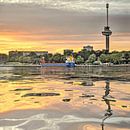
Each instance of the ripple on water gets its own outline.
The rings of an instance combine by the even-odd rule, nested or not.
[[[47,118],[47,113],[45,114],[41,113],[41,114],[34,115],[26,118],[18,119],[17,118],[15,119],[10,118],[12,119],[7,118],[5,119],[0,119],[0,123],[1,125],[0,129],[1,128],[6,128],[6,130],[12,130],[17,129],[15,130],[19,129],[18,130],[22,128],[22,130],[28,128],[32,130],[34,129],[41,130],[47,130],[45,129],[54,130],[61,130],[60,128],[60,124],[65,124],[66,122],[66,126],[69,122],[69,124],[78,123],[99,123],[99,125],[102,121],[102,119],[96,118],[85,118],[79,117],[72,115],[65,115],[59,118],[58,117],[52,118]],[[105,122],[107,124],[113,124],[117,125],[123,123],[129,124],[130,122],[130,118],[128,117],[110,117],[112,118],[108,118]],[[10,124],[10,126],[6,126],[5,127],[6,123]],[[3,123],[5,124],[2,124]]]

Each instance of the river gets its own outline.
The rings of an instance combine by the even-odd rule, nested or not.
[[[72,68],[56,68],[18,67],[1,67],[0,70],[0,130],[130,130],[130,80],[125,80],[105,78],[92,78],[91,74],[88,71],[86,78],[84,74],[84,76],[74,78],[75,72]],[[117,72],[111,72],[111,77]],[[101,71],[97,74],[102,75]],[[126,75],[128,73],[124,72]]]

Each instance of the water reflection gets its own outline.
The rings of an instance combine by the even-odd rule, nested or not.
[[[40,69],[41,75],[46,76],[53,76],[51,75],[56,76],[56,75],[61,76],[70,76],[74,74],[74,70],[76,69],[72,68],[60,67],[48,67],[50,68],[46,67],[41,67]]]
[[[107,109],[105,115],[104,113],[104,118],[103,116],[101,127],[102,125],[102,130],[105,130],[104,126],[105,122],[105,120],[109,118],[111,116],[112,116],[113,113],[112,112],[110,101],[114,101],[114,99],[110,94],[110,89],[111,91],[110,86],[110,82],[108,79],[106,82],[105,91],[105,95],[102,97],[105,102],[107,106]]]
[[[74,73],[72,69],[67,69],[64,71],[62,70],[66,68],[46,68],[42,69],[44,72],[41,76],[41,68],[15,68],[6,69],[4,70],[0,69],[0,79],[1,77],[0,84],[0,113],[4,114],[3,113],[14,110],[12,115],[12,119],[16,115],[14,114],[15,110],[25,110],[25,109],[29,112],[33,111],[33,109],[37,110],[42,109],[41,114],[46,113],[50,116],[55,116],[54,123],[58,120],[60,121],[56,124],[63,123],[74,123],[78,124],[78,122],[81,127],[82,122],[87,122],[85,129],[81,128],[78,130],[88,130],[86,129],[93,130],[97,130],[101,129],[102,124],[102,130],[104,130],[106,126],[105,127],[106,120],[110,128],[111,124],[113,124],[122,121],[126,120],[126,122],[130,120],[127,116],[129,117],[130,103],[129,98],[130,100],[130,91],[129,82],[127,83],[123,81],[112,81],[111,84],[113,92],[112,95],[118,98],[116,103],[115,100],[111,95],[111,91],[110,82],[107,80],[104,86],[104,80],[100,81],[95,80],[89,77],[81,78],[70,78],[70,75]],[[105,109],[104,106],[108,108],[107,109],[103,117],[102,121],[100,120],[102,111]],[[0,126],[6,126],[6,130],[7,129],[6,125],[7,124],[3,125],[3,119],[0,123]],[[76,127],[70,130],[77,130],[79,126],[74,126]],[[59,78],[63,75],[65,77],[69,78],[69,80],[64,78]],[[7,120],[7,123],[11,125],[10,129],[14,127]],[[51,110],[53,110],[55,114],[50,114]],[[116,118],[112,117],[113,111]],[[23,114],[19,115],[20,120],[22,119],[21,115],[25,115]],[[46,118],[51,122],[54,118],[50,119]],[[90,129],[88,125],[91,125],[92,122],[93,124]],[[102,85],[105,89],[105,92],[102,88]],[[51,124],[49,124],[50,130],[51,128]],[[68,126],[68,124],[62,124],[64,125]],[[29,127],[32,125],[28,124],[28,126]],[[103,101],[100,101],[102,97]],[[61,118],[63,115],[63,121]],[[107,120],[110,116],[111,118]],[[11,119],[10,121],[14,122]],[[33,116],[37,116],[37,114]],[[63,130],[65,129],[60,128]],[[57,114],[56,112],[57,109]]]
[[[64,102],[71,102],[69,101],[73,100],[73,90],[71,89],[65,89],[64,92],[65,90],[65,94],[63,99],[61,100]]]

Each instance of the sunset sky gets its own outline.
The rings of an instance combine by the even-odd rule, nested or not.
[[[106,10],[105,5],[108,1],[110,4],[110,10],[109,8],[110,19],[109,21],[111,29],[113,32],[111,39],[110,47],[111,51],[114,50],[130,50],[130,0],[0,0],[0,53],[6,53],[11,50],[35,50],[33,51],[40,50],[47,50],[50,52],[61,52],[65,49],[70,49],[79,50],[85,45],[93,45],[95,50],[100,49],[105,49],[105,37],[101,33],[103,29],[106,24]]]

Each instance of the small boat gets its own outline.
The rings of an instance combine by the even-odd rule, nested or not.
[[[73,56],[69,56],[68,58],[67,56],[67,59],[65,63],[47,63],[46,64],[45,59],[43,56],[40,61],[41,67],[67,67],[71,68],[76,66],[74,60]]]

